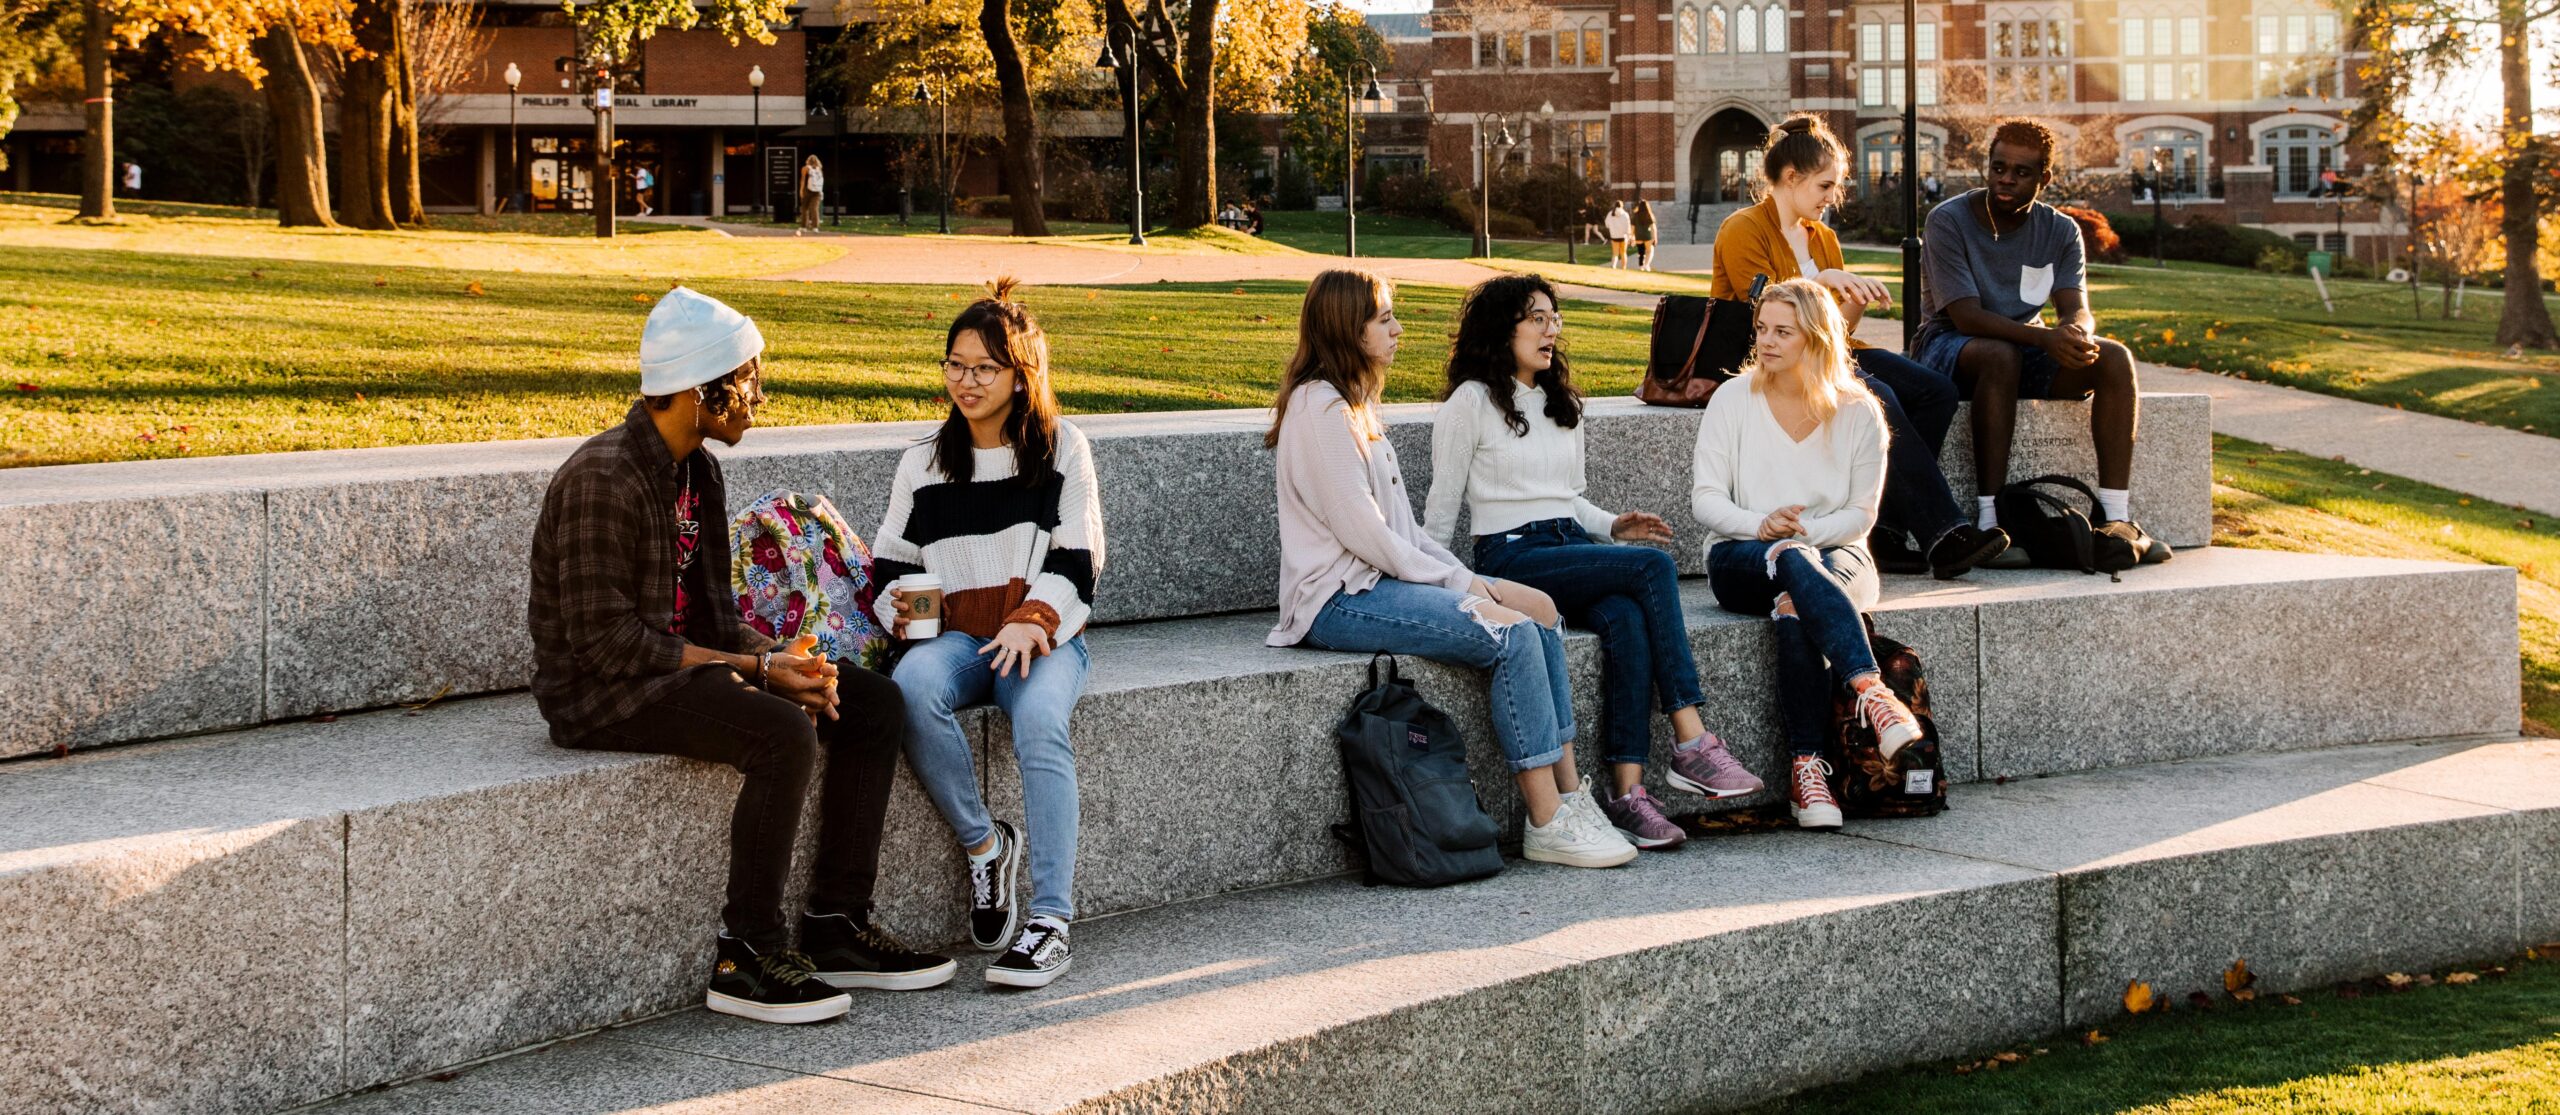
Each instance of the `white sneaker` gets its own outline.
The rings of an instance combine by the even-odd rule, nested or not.
[[[1535,861],[1587,868],[1602,868],[1619,866],[1635,859],[1639,850],[1610,824],[1587,793],[1565,794],[1562,804],[1546,826],[1524,823],[1524,858]]]

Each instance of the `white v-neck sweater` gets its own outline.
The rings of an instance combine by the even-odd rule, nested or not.
[[[1723,383],[1714,393],[1701,420],[1693,460],[1692,516],[1707,531],[1706,547],[1728,540],[1754,540],[1765,517],[1782,507],[1802,505],[1803,541],[1820,548],[1860,545],[1875,523],[1884,477],[1887,428],[1878,402],[1863,389],[1844,393],[1837,415],[1799,443],[1788,436],[1761,394],[1754,390],[1751,373]]]
[[[1460,385],[1439,407],[1434,418],[1432,484],[1425,503],[1424,530],[1440,546],[1452,547],[1459,508],[1468,510],[1471,530],[1476,535],[1497,534],[1533,522],[1562,518],[1576,519],[1593,538],[1609,543],[1616,516],[1585,499],[1585,433],[1580,426],[1567,430],[1545,414],[1546,391],[1510,380],[1514,400],[1528,426],[1527,434],[1514,434],[1484,384],[1471,381]]]

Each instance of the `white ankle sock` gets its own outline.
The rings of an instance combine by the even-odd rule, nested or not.
[[[969,861],[972,865],[988,863],[1001,855],[1004,850],[1004,842],[1000,829],[984,853],[971,852],[967,853]]]
[[[1998,526],[1994,496],[1978,496],[1977,500],[1978,504],[1978,514],[1977,529],[1990,530]]]
[[[2096,490],[2103,514],[2110,521],[2129,520],[2129,489],[2114,489],[2101,487]]]

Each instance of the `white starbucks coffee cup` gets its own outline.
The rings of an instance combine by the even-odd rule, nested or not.
[[[890,589],[905,594],[909,616],[904,637],[911,640],[937,638],[942,629],[943,582],[939,576],[931,573],[904,575],[891,582]]]

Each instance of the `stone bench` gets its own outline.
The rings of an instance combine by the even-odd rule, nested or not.
[[[0,977],[25,990],[19,1010],[0,1018],[0,1092],[35,1104],[203,1112],[272,1110],[695,1003],[718,909],[732,773],[692,761],[551,748],[529,697],[514,695],[155,743],[0,767]],[[1952,776],[1977,780],[2357,743],[2513,734],[2518,676],[2512,570],[2207,548],[2123,579],[2040,572],[1988,573],[1961,583],[1890,577],[1879,628],[1919,649],[1930,671]],[[1341,872],[1348,860],[1325,831],[1346,809],[1330,728],[1363,676],[1364,656],[1261,646],[1267,613],[1101,627],[1091,635],[1095,670],[1074,722],[1084,811],[1078,898],[1086,919]],[[1766,622],[1717,611],[1693,582],[1685,603],[1713,726],[1764,776],[1779,763]],[[885,924],[922,941],[959,937],[961,863],[946,828],[903,769],[891,805],[880,900]],[[1407,667],[1469,734],[1479,791],[1515,825],[1517,805],[1488,728],[1479,676],[1412,661]],[[999,814],[1020,810],[1000,716],[980,709],[969,720]],[[1567,640],[1586,763],[1599,721],[1597,639],[1578,631]],[[1990,926],[2002,938],[2054,942],[2049,880],[1962,917],[2025,909],[2031,920]],[[1973,817],[1977,790],[1966,790],[1954,818]],[[1675,881],[1644,904],[1693,893]],[[1726,863],[1726,846],[1680,863]]]
[[[531,670],[524,616],[529,538],[550,473],[575,445],[574,438],[11,470],[0,500],[0,530],[32,558],[0,565],[0,649],[15,665],[0,681],[0,758],[194,733],[456,695],[522,688]],[[1270,608],[1277,571],[1272,462],[1261,442],[1267,411],[1236,410],[1076,417],[1094,442],[1110,542],[1096,618],[1114,623]],[[774,486],[828,495],[865,536],[878,526],[898,453],[932,427],[924,423],[762,429],[724,456],[737,505]],[[1593,499],[1616,510],[1654,509],[1692,536],[1687,497],[1696,412],[1657,410],[1615,398],[1592,401],[1588,457]],[[2201,395],[2147,395],[2134,484],[2136,518],[2181,549],[2205,545],[2211,531],[2209,400]],[[2084,403],[2023,405],[2014,474],[2091,473]],[[1429,484],[1429,405],[1391,407],[1393,435],[1418,500]],[[1961,496],[1970,494],[1969,442],[1960,419],[1944,460]],[[1700,571],[1695,545],[1677,547],[1685,569]]]

